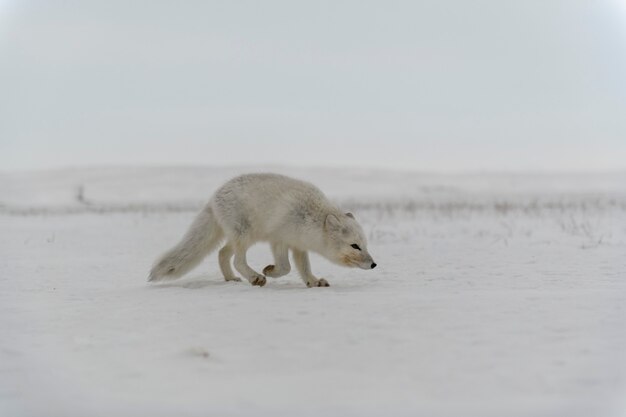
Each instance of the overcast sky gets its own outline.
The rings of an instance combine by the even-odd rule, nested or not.
[[[117,164],[274,164],[370,166],[431,171],[495,170],[626,170],[626,0],[584,1],[571,0],[339,1],[183,1],[0,1],[0,170]]]

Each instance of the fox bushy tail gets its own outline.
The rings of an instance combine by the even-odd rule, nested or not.
[[[148,281],[152,281],[173,280],[178,278],[195,267],[210,253],[218,246],[223,237],[223,232],[216,220],[210,206],[206,206],[197,216],[180,242],[160,257],[155,263],[151,270]]]

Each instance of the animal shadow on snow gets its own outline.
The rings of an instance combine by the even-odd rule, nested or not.
[[[153,288],[172,288],[201,289],[207,287],[217,288],[236,287],[250,288],[256,290],[283,290],[310,289],[299,280],[290,282],[286,280],[279,282],[268,280],[267,284],[263,287],[253,286],[243,279],[241,282],[231,281],[225,281],[221,276],[219,277],[205,274],[193,277],[180,279],[175,281],[167,281],[150,286]]]
[[[175,288],[198,289],[209,287],[227,287],[236,284],[242,284],[242,282],[228,282],[222,279],[208,275],[199,275],[199,276],[184,278],[173,281],[167,281],[155,283],[155,285],[150,285],[151,288],[159,289],[168,288]]]
[[[276,280],[270,279],[264,287],[253,286],[244,280],[240,282],[230,281],[226,281],[221,277],[206,274],[193,277],[185,278],[174,281],[168,281],[149,286],[156,289],[171,288],[200,289],[208,287],[215,288],[240,287],[255,290],[275,291],[294,290],[323,291],[339,291],[359,288],[368,286],[367,282],[357,283],[344,283],[341,285],[334,286],[322,288],[307,288],[299,278],[292,280],[282,279],[284,280]]]

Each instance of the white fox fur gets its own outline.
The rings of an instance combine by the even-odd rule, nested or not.
[[[340,265],[370,269],[376,266],[368,252],[366,239],[362,229],[352,214],[343,212],[331,203],[319,189],[309,183],[277,174],[249,174],[237,177],[227,182],[217,190],[209,202],[196,218],[181,241],[157,260],[150,273],[149,281],[158,281],[178,278],[196,266],[225,239],[225,245],[220,249],[218,257],[220,268],[226,281],[240,281],[232,270],[230,262],[234,254],[234,268],[253,285],[263,286],[266,282],[265,276],[276,278],[288,274],[291,268],[287,253],[291,249],[294,263],[306,285],[310,287],[330,285],[325,279],[315,277],[310,270],[308,251],[313,251]],[[255,243],[261,241],[269,242],[275,259],[274,264],[266,266],[261,274],[252,269],[246,262],[246,250]]]

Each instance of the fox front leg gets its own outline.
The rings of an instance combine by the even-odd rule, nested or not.
[[[266,266],[263,270],[263,274],[273,278],[277,278],[286,275],[290,272],[291,268],[289,261],[288,254],[288,247],[284,244],[277,243],[271,245],[271,247],[275,262],[275,264]]]
[[[309,257],[307,252],[295,249],[293,249],[293,256],[294,262],[303,280],[308,287],[329,287],[329,283],[323,278],[317,279],[312,273],[310,267]]]

